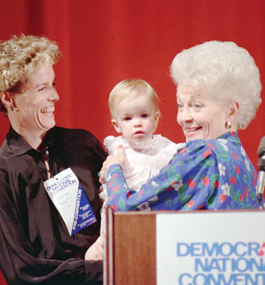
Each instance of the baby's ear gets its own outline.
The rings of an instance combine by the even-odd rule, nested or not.
[[[155,120],[158,121],[160,116],[160,112],[157,111],[155,115]]]
[[[154,128],[156,130],[158,123],[160,115],[159,111],[158,113],[157,111],[154,118],[155,121]]]
[[[113,126],[118,133],[121,133],[121,131],[118,124],[115,119],[112,119],[111,122]]]

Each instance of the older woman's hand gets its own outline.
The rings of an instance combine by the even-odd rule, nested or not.
[[[99,181],[102,185],[103,184],[106,182],[106,174],[109,167],[114,164],[120,164],[122,168],[125,161],[125,151],[122,145],[121,144],[118,148],[117,153],[116,155],[112,155],[108,156],[105,162],[104,162],[100,172],[100,177]]]

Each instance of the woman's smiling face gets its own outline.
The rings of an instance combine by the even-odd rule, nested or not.
[[[55,104],[59,99],[59,97],[54,87],[55,75],[51,64],[43,64],[36,72],[30,75],[26,83],[21,84],[19,90],[15,96],[14,95],[15,106],[19,112],[14,111],[12,114],[14,118],[19,131],[23,133],[26,131],[35,133],[40,132],[44,132],[52,128],[55,124],[54,116]]]
[[[180,83],[177,89],[177,103],[178,109],[177,120],[179,124],[182,128],[187,142],[188,140],[203,139],[215,139],[228,131],[225,126],[226,123],[229,119],[228,115],[229,113],[229,106],[222,104],[216,99],[211,96],[206,94],[205,90],[201,89],[199,90],[195,90],[189,85],[184,84]]]

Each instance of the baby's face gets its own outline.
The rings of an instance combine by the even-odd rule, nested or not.
[[[139,142],[141,143],[150,141],[155,130],[157,125],[159,114],[158,116],[158,112],[155,112],[153,104],[148,97],[143,95],[140,95],[134,98],[124,99],[120,102],[116,102],[114,109],[115,119],[112,120],[112,125],[113,123],[115,129],[118,133],[122,133],[126,140],[130,142]]]

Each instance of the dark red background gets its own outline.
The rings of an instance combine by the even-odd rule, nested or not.
[[[72,128],[83,128],[91,131],[101,142],[105,136],[116,133],[111,126],[107,102],[109,93],[116,83],[126,78],[140,77],[149,82],[156,90],[160,99],[160,107],[162,115],[157,132],[176,142],[185,140],[181,130],[176,121],[175,87],[169,76],[169,67],[175,55],[183,49],[211,40],[232,41],[247,49],[254,58],[260,70],[262,83],[265,87],[265,0],[184,0],[77,0],[0,0],[0,40],[9,39],[11,35],[29,34],[44,35],[58,42],[64,56],[55,67],[57,78],[57,89],[61,98],[56,107],[56,119],[57,125]],[[257,166],[257,150],[261,139],[265,134],[264,110],[265,106],[262,102],[256,117],[246,130],[238,132],[243,144],[254,165]],[[8,120],[0,115],[0,141],[3,141],[9,127]]]

